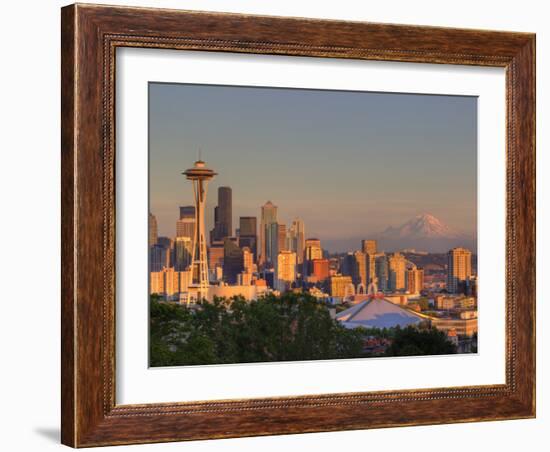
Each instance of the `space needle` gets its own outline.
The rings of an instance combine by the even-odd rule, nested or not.
[[[182,173],[188,180],[192,181],[194,193],[195,205],[195,228],[193,242],[193,247],[191,265],[191,284],[190,288],[196,290],[198,301],[206,298],[209,286],[209,281],[205,232],[204,214],[208,182],[217,174],[212,170],[207,168],[205,163],[199,156],[199,160],[197,160],[192,168],[188,169]]]

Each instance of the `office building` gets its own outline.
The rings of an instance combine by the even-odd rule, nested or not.
[[[254,273],[255,271],[254,257],[252,252],[249,247],[244,247],[240,249],[242,249],[243,257],[243,262],[244,272],[250,274]]]
[[[272,256],[268,254],[268,249],[272,249],[273,240],[271,236],[273,230],[272,225],[277,223],[277,207],[270,201],[269,201],[261,207],[260,231],[259,250],[259,260],[260,264],[264,264],[268,262],[272,264]],[[278,231],[276,236],[278,240]]]
[[[281,224],[279,223],[277,228],[278,238],[278,250],[279,252],[288,250],[287,243],[287,228],[285,224]]]
[[[180,216],[176,224],[176,237],[188,237],[193,240],[195,233],[195,206],[180,206]]]
[[[171,266],[171,251],[170,247],[166,247],[159,244],[155,244],[149,248],[150,271],[154,272],[156,271],[160,271],[164,268],[167,268]]]
[[[294,251],[297,256],[297,264],[299,265],[303,263],[305,247],[305,228],[304,223],[301,219],[297,218],[293,220],[288,232],[288,243],[287,247],[290,251]]]
[[[315,238],[311,238],[306,240],[305,241],[305,245],[303,267],[303,272],[304,276],[310,276],[313,270],[312,262],[316,259],[323,259],[323,252],[321,246],[320,240]]]
[[[265,230],[265,255],[264,266],[267,268],[275,267],[277,264],[277,258],[279,250],[279,226],[277,222],[267,224]]]
[[[211,232],[210,241],[219,241],[231,236],[233,231],[232,226],[232,189],[229,187],[218,187],[218,203],[214,210],[214,227]]]
[[[383,253],[378,253],[375,258],[375,269],[376,281],[378,290],[384,292],[389,290],[389,271],[388,260],[387,256]]]
[[[326,280],[330,275],[329,268],[329,259],[312,259],[312,275],[318,282],[322,282]]]
[[[332,297],[344,298],[347,295],[354,295],[354,290],[351,276],[338,275],[330,276],[330,292]]]
[[[291,288],[292,283],[294,283],[296,279],[296,254],[295,252],[283,250],[278,253],[278,260],[275,277],[276,281],[275,288],[280,291],[283,292]]]
[[[238,245],[237,239],[234,237],[226,237],[224,240],[223,276],[225,282],[229,284],[237,284],[239,274],[244,271],[244,259],[243,250]]]
[[[361,243],[361,248],[363,252],[363,253],[373,255],[377,254],[377,241],[375,240],[362,240]]]
[[[192,259],[192,241],[190,237],[185,236],[183,237],[176,237],[174,241],[173,256],[173,265],[176,271],[185,271],[190,267]]]
[[[242,248],[246,247],[250,249],[256,262],[257,258],[257,254],[258,250],[257,247],[258,243],[257,230],[257,218],[250,216],[243,216],[239,218],[239,232],[238,236],[239,240],[239,246]]]
[[[357,286],[361,284],[366,291],[367,283],[366,260],[366,255],[361,251],[357,251],[355,252],[350,252],[344,256],[342,263],[342,274],[347,276],[351,276],[353,284]]]

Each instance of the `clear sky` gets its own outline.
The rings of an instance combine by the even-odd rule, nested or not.
[[[233,226],[238,227],[238,216],[257,216],[259,225],[260,206],[270,200],[279,207],[279,222],[290,223],[294,217],[303,218],[307,236],[329,241],[343,238],[360,239],[393,225],[398,226],[419,213],[431,213],[453,228],[473,235],[476,229],[476,183],[477,101],[474,97],[222,86],[150,83],[149,90],[150,211],[157,217],[160,235],[174,236],[179,205],[192,204],[192,185],[180,173],[194,164],[200,146],[205,163],[219,174],[209,185],[207,205],[207,231],[211,228],[218,185],[230,186],[233,191]]]

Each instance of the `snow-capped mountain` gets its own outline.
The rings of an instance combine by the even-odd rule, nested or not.
[[[394,227],[389,227],[380,233],[377,237],[381,248],[388,250],[395,250],[409,248],[432,252],[444,252],[453,247],[458,246],[466,247],[475,251],[476,243],[475,237],[462,233],[450,227],[434,216],[428,213],[424,213],[416,216],[400,226]]]
[[[387,237],[434,238],[444,237],[449,238],[458,238],[462,235],[432,215],[427,213],[424,213],[416,216],[405,223],[398,227],[389,227],[380,235]]]

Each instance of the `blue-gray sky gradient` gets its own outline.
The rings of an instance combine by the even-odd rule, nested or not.
[[[476,163],[477,121],[477,101],[475,97],[288,89],[151,83],[149,87],[150,193],[150,211],[157,216],[160,235],[174,236],[179,205],[192,204],[192,187],[180,173],[193,165],[200,147],[206,164],[220,174],[210,183],[207,206],[207,229],[211,229],[218,186],[227,185],[233,189],[233,221],[236,228],[239,216],[260,216],[260,206],[269,199],[279,207],[279,220],[288,224],[295,216],[305,220],[307,235],[329,241],[344,238],[366,237],[391,225],[399,225],[419,213],[429,212],[456,229],[475,236],[477,177]]]

